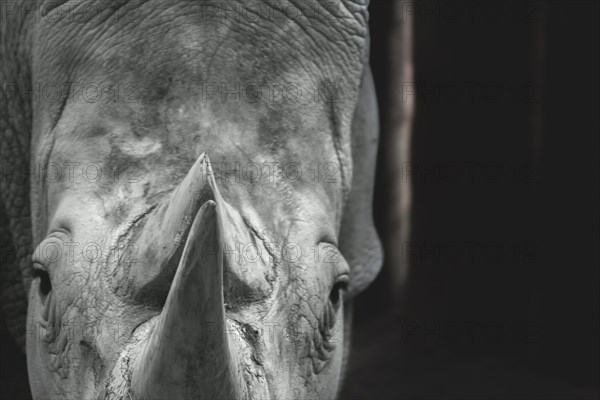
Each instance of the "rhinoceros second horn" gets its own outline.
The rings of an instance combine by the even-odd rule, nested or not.
[[[168,197],[159,204],[148,217],[136,241],[140,260],[132,265],[127,282],[131,285],[127,292],[145,303],[152,302],[162,303],[165,299],[176,271],[191,223],[201,206],[208,200],[216,200],[215,196],[218,191],[208,157],[204,152],[195,162],[183,180]]]

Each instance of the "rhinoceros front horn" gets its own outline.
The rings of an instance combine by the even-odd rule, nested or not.
[[[131,388],[136,399],[242,398],[242,387],[237,370],[238,364],[226,333],[226,321],[223,300],[223,264],[221,252],[214,249],[216,239],[220,233],[216,205],[213,201],[208,201],[201,208],[194,219],[183,254],[164,307],[152,333],[141,351],[132,375]]]
[[[222,200],[210,173],[208,179],[214,200],[205,201],[195,215],[162,311],[148,339],[143,343],[131,374],[131,392],[136,399],[243,398],[243,385],[240,379],[236,354],[227,334],[223,289],[223,252],[219,251],[223,238],[222,220],[219,216],[218,203]],[[185,180],[198,178],[193,169],[177,190],[190,190]],[[194,167],[210,168],[209,160],[202,158]],[[173,215],[180,205],[175,202],[171,204]],[[188,202],[188,207],[193,210],[195,206]],[[176,190],[173,199],[179,196]],[[188,193],[179,193],[186,198]]]

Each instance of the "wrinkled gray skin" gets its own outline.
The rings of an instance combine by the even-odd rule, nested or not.
[[[32,18],[10,17],[2,23],[2,82],[17,83],[18,91],[3,85],[0,140],[3,164],[15,167],[16,173],[3,173],[0,208],[1,240],[19,249],[1,259],[3,312],[27,354],[31,390],[35,398],[171,398],[264,398],[285,399],[334,398],[339,388],[347,355],[352,298],[372,281],[381,266],[381,251],[371,218],[371,201],[378,127],[372,81],[368,67],[368,16],[365,1],[340,0],[319,6],[317,1],[249,2],[274,12],[275,19],[245,17],[221,19],[207,17],[201,1],[140,1],[54,2]],[[262,97],[206,95],[206,82],[234,86],[294,83],[302,92],[301,100]],[[28,96],[27,90],[48,82],[109,85],[121,91],[96,101],[74,97]],[[242,169],[250,164],[273,169],[246,179],[222,173],[235,168]],[[57,17],[65,7],[88,7],[86,21]],[[24,163],[49,175],[18,174]],[[48,177],[56,166],[62,166],[62,179]],[[314,87],[327,87],[320,96],[306,95]],[[241,11],[250,3],[229,1]],[[319,7],[320,17],[307,15]]]

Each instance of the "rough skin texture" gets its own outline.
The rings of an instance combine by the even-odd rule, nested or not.
[[[30,214],[29,175],[25,172],[29,171],[32,110],[31,104],[21,95],[29,90],[31,81],[28,51],[30,40],[30,30],[24,18],[8,18],[0,24],[0,80],[3,84],[0,90],[0,158],[3,168],[0,183],[0,236],[2,248],[2,257],[0,261],[0,298],[3,314],[9,329],[22,349],[25,345],[25,322],[27,302],[27,293],[25,289],[29,287],[31,276],[30,256],[32,252],[32,236]],[[21,86],[21,90],[13,90],[17,83]]]

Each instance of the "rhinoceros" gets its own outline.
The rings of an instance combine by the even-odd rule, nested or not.
[[[372,220],[372,195],[378,136],[377,107],[370,68],[367,0],[191,1],[176,0],[48,1],[2,2],[2,100],[0,133],[2,165],[0,217],[3,251],[1,270],[3,316],[26,356],[31,393],[35,399],[192,399],[196,398],[271,399],[336,398],[348,357],[353,299],[377,276],[383,256]]]

